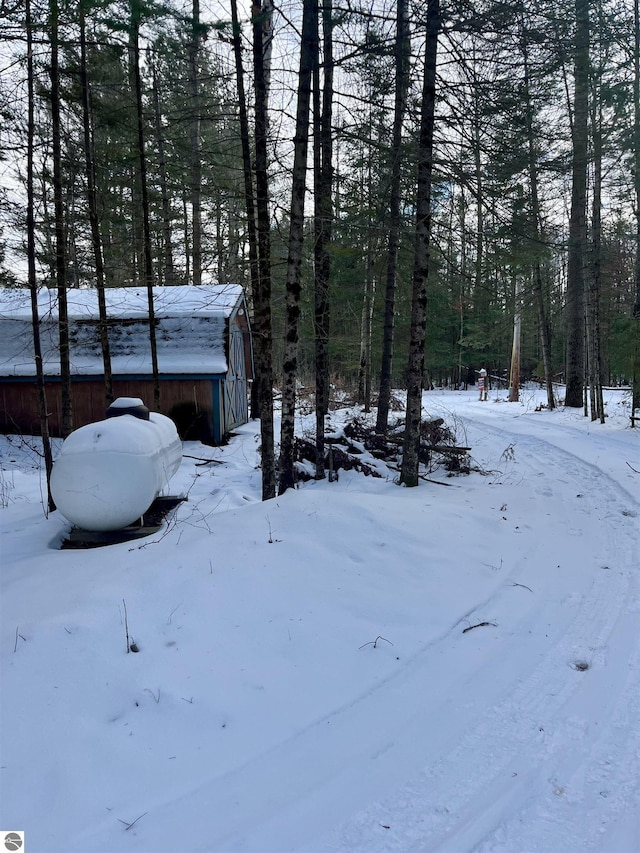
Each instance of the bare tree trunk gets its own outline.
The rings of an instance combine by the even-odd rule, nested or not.
[[[259,272],[255,206],[251,159],[249,125],[244,80],[244,71],[242,57],[241,32],[237,9],[237,0],[231,0],[232,23],[233,29],[233,42],[238,98],[241,144],[243,167],[244,195],[247,220],[247,230],[249,249],[249,262],[252,299],[254,309],[260,298],[260,276]],[[259,380],[255,379],[252,385],[251,404],[251,417],[259,416],[258,395]],[[260,343],[256,337],[258,348]]]
[[[113,400],[113,387],[105,292],[105,280],[102,243],[98,215],[96,186],[91,127],[91,116],[86,51],[85,0],[80,0],[79,7],[80,45],[81,50],[80,79],[82,94],[84,140],[88,208],[96,278],[96,285],[99,315],[99,333],[102,356],[105,391],[105,409]]]
[[[328,248],[332,237],[333,206],[332,201],[333,173],[332,127],[334,63],[333,54],[333,0],[324,0],[322,7],[323,39],[324,52],[322,102],[320,107],[319,52],[314,59],[314,230],[315,234],[314,257],[314,294],[316,394],[316,479],[325,478],[325,418],[329,410],[329,364],[328,349],[330,316],[329,287],[331,260]]]
[[[376,432],[383,433],[387,430],[390,403],[393,354],[394,320],[398,252],[401,220],[401,160],[402,128],[407,100],[410,45],[409,26],[406,0],[397,0],[396,9],[396,36],[394,48],[395,66],[395,90],[393,133],[391,157],[390,217],[388,242],[383,335],[383,344],[376,428]]]
[[[602,120],[601,97],[595,94],[591,118],[592,122],[592,143],[594,170],[591,231],[591,262],[589,266],[587,301],[587,338],[591,421],[599,420],[604,424],[605,418],[602,388],[602,378],[603,374],[600,317],[601,281],[601,230],[602,170]]]
[[[465,189],[463,184],[460,188],[459,215],[460,239],[460,282],[459,297],[460,301],[459,312],[459,326],[458,361],[460,381],[462,381],[464,335],[465,329],[465,306],[467,298],[465,285],[469,277],[467,273],[468,263],[466,217],[467,205]],[[465,391],[468,385],[468,368],[464,380]],[[462,170],[463,162],[463,153],[461,149],[460,167]]]
[[[257,291],[254,295],[254,329],[257,395],[261,426],[262,486],[262,499],[267,500],[276,496],[273,412],[272,322],[271,315],[271,266],[269,196],[267,145],[268,123],[268,74],[265,51],[270,39],[272,7],[271,0],[266,0],[263,8],[255,1],[252,7],[253,41],[253,57],[255,88],[255,146],[257,242],[259,275]]]
[[[406,424],[400,482],[407,486],[417,486],[419,477],[419,455],[427,297],[427,285],[429,266],[431,227],[431,193],[433,162],[433,143],[435,112],[437,45],[440,26],[440,0],[428,0],[423,90],[422,94],[420,136],[418,150],[418,175],[416,205],[416,227],[412,298],[412,308],[408,373]]]
[[[150,65],[152,73],[152,91],[153,97],[155,130],[158,149],[160,187],[162,203],[162,223],[164,270],[164,278],[166,286],[173,286],[175,282],[175,274],[173,256],[173,245],[171,207],[168,187],[164,132],[161,113],[156,69],[154,58],[150,51]]]
[[[372,326],[374,307],[376,283],[373,273],[373,254],[371,245],[368,246],[366,274],[363,291],[363,300],[361,316],[360,359],[358,390],[358,400],[364,407],[364,412],[369,413],[371,409],[371,358]]]
[[[635,299],[633,309],[634,356],[633,377],[632,410],[633,415],[640,407],[640,5],[639,0],[634,0],[634,67],[633,90],[634,116],[633,132],[634,168],[633,174],[635,197],[635,261],[634,265]]]
[[[31,13],[31,0],[26,0],[25,21],[27,44],[28,125],[27,132],[27,209],[26,213],[28,280],[31,301],[32,323],[36,377],[40,420],[40,428],[43,445],[47,491],[47,505],[50,512],[56,509],[50,488],[50,481],[53,464],[52,451],[49,432],[48,416],[39,323],[36,271],[36,260],[33,177],[34,171],[34,140],[35,130],[33,40],[33,29]]]
[[[566,386],[565,406],[578,408],[582,406],[585,371],[584,335],[585,321],[584,311],[585,299],[584,259],[586,250],[586,206],[588,97],[589,55],[589,0],[575,0],[576,27],[574,72],[575,86],[572,130],[573,150],[573,167],[568,259],[566,303],[567,327]]]
[[[201,284],[202,262],[202,220],[201,207],[202,185],[202,169],[200,145],[200,126],[201,122],[200,111],[199,78],[199,55],[201,35],[200,10],[199,0],[192,0],[192,36],[188,47],[189,67],[189,82],[191,101],[190,134],[191,140],[191,196],[192,218],[192,242],[193,262],[192,266],[193,284],[197,286]]]
[[[279,483],[280,495],[295,484],[294,463],[295,411],[301,288],[300,273],[302,255],[304,224],[304,203],[305,197],[312,73],[314,60],[318,53],[318,0],[304,0],[295,134],[294,139],[294,156],[286,284],[285,346],[284,350]]]
[[[184,248],[185,276],[185,280],[189,282],[191,267],[191,254],[190,247],[191,245],[189,231],[188,200],[186,190],[183,189],[182,196],[182,216]]]
[[[534,238],[540,242],[542,241],[542,221],[539,198],[536,141],[533,117],[533,107],[531,103],[528,36],[524,20],[522,26],[522,48],[524,68],[524,82],[526,111],[529,177],[531,200],[531,213],[534,229]],[[534,265],[533,287],[534,299],[536,307],[548,406],[549,410],[555,409],[551,355],[551,330],[546,311],[540,259],[536,258]]]
[[[474,91],[473,108],[473,124],[472,128],[475,177],[476,233],[476,242],[474,280],[474,303],[480,306],[479,320],[483,321],[488,312],[488,307],[490,298],[483,277],[485,270],[484,258],[485,228],[485,200],[482,157],[481,123],[482,119],[479,93],[480,87],[477,77],[476,59],[474,54],[473,65]]]
[[[160,407],[160,390],[153,288],[154,283],[151,241],[144,130],[144,120],[142,98],[142,86],[140,70],[139,43],[140,11],[140,0],[132,0],[131,6],[132,48],[132,61],[135,85],[140,188],[142,204],[144,264],[144,278],[148,297],[149,331],[154,399],[153,402],[154,410],[158,411]]]
[[[522,314],[522,283],[519,275],[516,274],[514,286],[514,321],[512,351],[510,374],[509,395],[509,402],[519,402],[520,377],[520,360],[521,338]]]
[[[57,0],[50,0],[51,57],[50,79],[51,83],[52,135],[54,199],[55,254],[56,260],[55,266],[58,301],[61,401],[61,429],[63,437],[69,435],[73,428],[70,356],[69,324],[67,301],[67,271],[65,245],[63,191],[62,186],[59,65],[58,24],[59,9]]]

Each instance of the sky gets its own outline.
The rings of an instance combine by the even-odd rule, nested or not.
[[[274,500],[261,502],[257,422],[241,427],[224,448],[189,442],[167,491],[187,498],[160,531],[144,539],[96,549],[59,549],[71,526],[57,512],[45,515],[42,466],[36,439],[0,436],[1,612],[0,830],[24,832],[24,853],[168,853],[177,849],[213,853],[380,853],[388,851],[507,853],[638,853],[640,839],[640,430],[630,428],[628,393],[606,391],[607,423],[591,423],[580,411],[539,409],[544,392],[531,388],[514,404],[499,390],[480,403],[475,390],[424,392],[424,417],[444,417],[460,444],[471,447],[472,473],[452,478],[437,467],[414,489],[398,487],[391,468],[382,479],[343,471],[336,483],[310,481]],[[330,414],[336,431],[354,414],[376,421],[359,410],[341,409]],[[312,433],[314,415],[297,420],[299,434]]]

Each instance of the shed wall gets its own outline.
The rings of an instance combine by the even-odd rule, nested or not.
[[[162,379],[160,385],[160,412],[174,418],[183,437],[209,442],[215,441],[213,402],[213,386],[220,382],[219,378],[201,379]],[[40,434],[40,423],[37,415],[38,409],[37,388],[34,380],[13,380],[0,381],[0,430],[4,433],[14,433],[34,435]],[[74,428],[104,419],[107,406],[103,380],[96,378],[75,378],[72,382],[73,416]],[[113,378],[114,396],[140,397],[150,409],[154,409],[153,398],[153,383],[151,379],[129,378]],[[60,436],[61,412],[60,382],[49,379],[46,384],[47,407],[50,415],[49,428],[52,436]]]

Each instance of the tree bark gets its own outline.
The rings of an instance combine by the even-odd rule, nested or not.
[[[201,284],[202,262],[202,219],[201,208],[202,186],[202,169],[200,145],[200,126],[201,122],[200,109],[199,76],[199,58],[201,34],[200,11],[199,0],[192,0],[192,33],[188,48],[189,68],[189,83],[191,102],[190,131],[191,151],[191,197],[192,219],[192,252],[193,256],[192,267],[193,284],[197,286]]]
[[[50,0],[51,66],[50,71],[51,91],[54,205],[55,250],[55,266],[58,306],[61,400],[61,436],[66,437],[73,430],[72,396],[71,385],[69,324],[67,298],[67,271],[65,245],[64,210],[62,180],[59,62],[58,27],[59,9],[57,0]]]
[[[249,250],[249,264],[253,309],[260,299],[260,279],[258,257],[255,202],[251,158],[249,125],[244,80],[244,70],[242,56],[241,31],[238,17],[237,0],[231,0],[231,4],[233,35],[233,45],[236,76],[243,169],[244,197],[247,220],[247,234]],[[251,417],[259,417],[258,396],[257,392],[259,385],[258,381],[254,380],[251,397]]]
[[[33,54],[33,28],[31,12],[31,0],[26,0],[25,11],[25,22],[27,42],[27,85],[28,89],[27,162],[27,208],[26,212],[28,280],[31,304],[33,341],[40,423],[47,488],[47,505],[50,512],[55,510],[56,506],[51,493],[50,482],[53,462],[48,420],[48,414],[41,344],[38,305],[38,292],[36,274],[36,258],[34,200],[34,153],[35,119],[34,95],[35,85]]]
[[[295,413],[300,307],[301,285],[300,274],[304,227],[304,204],[306,189],[306,178],[312,74],[314,59],[318,52],[318,0],[304,0],[298,83],[298,93],[294,142],[294,156],[287,266],[286,289],[285,341],[283,367],[282,404],[279,477],[279,494],[295,485],[294,459]]]
[[[634,117],[633,130],[635,215],[635,246],[634,273],[635,295],[633,310],[633,316],[634,320],[632,332],[634,336],[634,354],[633,377],[632,408],[634,414],[640,407],[640,4],[639,0],[634,0],[634,62],[633,91]]]
[[[271,314],[271,266],[268,164],[267,149],[268,119],[268,73],[265,52],[270,36],[272,6],[270,0],[266,0],[263,9],[258,2],[252,5],[254,82],[255,90],[255,132],[256,213],[258,260],[259,271],[257,292],[254,296],[254,332],[257,397],[261,427],[262,484],[262,500],[275,498],[276,490],[273,413],[272,321]]]
[[[360,356],[358,387],[358,402],[363,405],[365,413],[369,413],[371,409],[371,379],[372,367],[371,363],[372,331],[376,284],[373,268],[373,237],[369,233],[368,238],[366,268],[361,311]]]
[[[509,395],[509,402],[519,402],[520,377],[521,339],[522,317],[522,283],[519,275],[516,273],[514,285],[514,318],[512,352],[510,372]]]
[[[88,209],[96,278],[96,286],[99,315],[99,334],[102,356],[105,392],[105,409],[114,400],[113,387],[105,294],[105,280],[102,242],[98,215],[96,186],[91,127],[91,115],[87,67],[86,44],[85,0],[80,0],[79,7],[80,47],[81,54],[80,69],[80,78],[83,112],[83,132],[87,190]]]
[[[165,149],[165,138],[160,107],[160,102],[156,69],[154,57],[150,53],[150,64],[152,75],[152,89],[154,112],[154,119],[156,138],[158,149],[158,162],[160,186],[162,205],[162,233],[164,268],[164,281],[167,286],[173,286],[175,282],[175,273],[173,257],[173,244],[171,206],[169,194],[167,175],[167,165]]]
[[[587,130],[588,124],[589,31],[589,0],[575,0],[576,29],[575,42],[574,77],[575,81],[572,132],[573,152],[571,210],[570,214],[566,303],[566,387],[565,406],[577,408],[582,406],[585,372],[584,334],[585,326],[585,285],[584,268],[586,248],[586,197],[588,142]]]
[[[333,168],[332,129],[334,62],[333,55],[333,0],[324,0],[322,7],[322,21],[324,58],[323,71],[322,106],[320,105],[319,50],[314,60],[314,180],[314,308],[315,332],[316,431],[316,479],[323,479],[325,475],[325,419],[329,409],[329,359],[328,350],[330,315],[329,286],[331,266],[329,247],[332,237],[333,207],[332,201],[333,181]]]
[[[412,295],[412,308],[408,372],[406,424],[401,471],[399,482],[407,486],[418,486],[420,429],[421,419],[428,278],[431,229],[431,193],[433,162],[433,143],[435,112],[437,47],[440,24],[440,0],[428,0],[423,89],[421,103],[421,119],[418,152],[418,173],[416,207],[416,227]]]
[[[154,410],[158,411],[160,407],[160,390],[153,288],[154,280],[151,244],[150,222],[144,130],[144,119],[142,97],[142,85],[140,69],[139,44],[139,35],[141,8],[141,0],[132,0],[131,6],[132,52],[131,60],[133,67],[137,121],[137,134],[139,169],[139,177],[142,207],[143,233],[143,256],[144,278],[148,298],[149,332],[154,400],[153,401]]]
[[[587,309],[587,357],[589,381],[590,411],[592,421],[599,420],[603,425],[605,421],[604,404],[602,390],[602,357],[600,311],[601,287],[601,253],[602,231],[601,217],[602,189],[602,125],[601,94],[594,94],[594,103],[591,116],[592,128],[593,172],[593,189],[591,231],[591,259],[588,272]]]
[[[531,205],[531,216],[534,228],[534,238],[538,243],[542,243],[543,227],[539,197],[536,136],[534,129],[534,112],[531,96],[529,62],[529,42],[526,26],[523,20],[522,25],[522,46],[527,138],[528,165]],[[546,311],[540,259],[536,256],[533,273],[533,290],[537,316],[547,398],[547,405],[549,410],[555,409],[555,397],[554,393],[551,354],[551,329]]]
[[[396,38],[394,47],[395,75],[394,116],[391,155],[391,179],[389,209],[390,216],[387,255],[383,336],[383,345],[376,425],[376,432],[383,433],[387,430],[390,401],[393,355],[394,321],[397,266],[401,218],[401,159],[402,129],[407,100],[410,42],[408,17],[406,0],[397,0]]]

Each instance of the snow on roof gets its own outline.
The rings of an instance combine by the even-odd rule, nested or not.
[[[160,287],[153,288],[154,310],[156,317],[195,316],[218,316],[229,317],[243,299],[244,291],[240,285],[215,285]],[[108,317],[115,319],[132,319],[149,317],[147,288],[135,287],[104,289]],[[30,290],[19,288],[0,288],[0,318],[31,320]],[[69,289],[67,293],[69,319],[87,320],[99,318],[97,294],[96,289]],[[39,317],[58,317],[57,289],[40,288],[38,292]]]
[[[155,287],[153,293],[159,370],[163,374],[216,374],[226,372],[225,335],[226,321],[244,301],[243,288],[238,285],[205,285],[199,286]],[[148,326],[148,297],[146,288],[107,288],[105,292],[108,319],[117,322],[109,325],[112,370],[115,375],[147,375],[152,372]],[[30,292],[25,289],[0,289],[0,376],[29,376],[35,373],[31,318]],[[67,293],[71,343],[71,370],[74,375],[101,375],[103,368],[97,321],[99,315],[96,290],[73,290]],[[57,290],[43,288],[37,292],[44,375],[59,375],[60,371],[57,327],[58,311]]]

